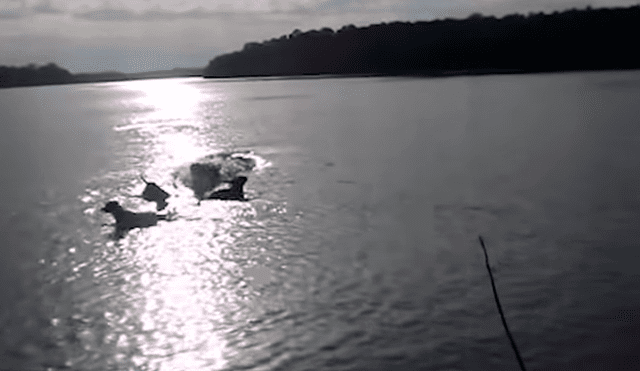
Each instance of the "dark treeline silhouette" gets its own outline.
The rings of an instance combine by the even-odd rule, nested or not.
[[[0,87],[27,86],[70,83],[75,81],[73,75],[68,71],[59,67],[53,63],[38,67],[33,64],[23,67],[14,67],[0,66]]]
[[[73,74],[75,82],[92,82],[115,81],[126,80],[128,76],[124,73],[116,71],[104,71],[106,72],[90,73],[83,73]]]
[[[171,70],[155,71],[132,73],[124,73],[115,71],[111,71],[94,73],[85,73],[73,74],[53,63],[50,63],[46,65],[38,67],[33,64],[22,67],[14,67],[0,66],[0,88],[24,86],[33,86],[57,84],[115,81],[155,78],[196,76],[201,76],[202,68],[175,68]]]
[[[627,69],[640,68],[640,55],[634,46],[640,33],[640,5],[627,8],[576,9],[548,14],[531,12],[528,16],[515,14],[497,18],[476,13],[463,20],[448,19],[431,21],[382,23],[360,28],[351,25],[343,27],[336,32],[329,28],[304,32],[299,31],[260,43],[247,43],[242,50],[219,56],[211,60],[203,72],[204,77],[276,76],[331,74],[394,75],[410,74],[439,75],[466,73],[539,72],[578,70]]]

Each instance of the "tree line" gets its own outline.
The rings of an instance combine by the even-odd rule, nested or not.
[[[437,75],[463,73],[528,72],[543,72],[577,70],[632,69],[640,67],[640,53],[634,52],[636,39],[640,31],[640,5],[626,8],[575,9],[547,14],[541,12],[525,15],[513,14],[498,18],[475,13],[465,19],[447,19],[430,21],[381,23],[359,28],[352,25],[345,26],[335,32],[329,28],[304,32],[298,31],[260,43],[252,42],[245,44],[242,50],[218,56],[211,60],[203,72],[204,77],[273,76],[336,74],[392,75],[413,74]]]
[[[78,74],[72,74],[67,70],[58,66],[54,63],[49,63],[38,67],[34,64],[18,67],[4,66],[0,66],[0,88],[16,87],[21,86],[34,86],[60,84],[106,81],[114,81],[127,79],[126,74],[118,72],[82,73]]]
[[[46,65],[38,67],[33,64],[21,67],[14,67],[0,66],[0,87],[27,86],[55,84],[61,84],[75,82],[74,76],[68,71],[52,63]]]

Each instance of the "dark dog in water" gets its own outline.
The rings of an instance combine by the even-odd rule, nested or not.
[[[247,181],[247,177],[243,176],[239,176],[234,178],[231,182],[231,188],[217,191],[210,194],[206,199],[229,200],[246,201],[244,195],[243,186]]]
[[[116,226],[115,224],[116,231],[115,235],[119,238],[123,236],[126,231],[136,228],[143,228],[157,225],[158,220],[170,220],[170,215],[162,215],[151,212],[136,213],[126,210],[116,201],[109,201],[101,210],[101,211],[112,214],[116,220]]]
[[[198,200],[201,200],[207,198],[207,194],[216,187],[222,183],[222,178],[220,174],[220,170],[221,166],[219,164],[199,163],[192,163],[189,168],[190,174],[190,185],[194,192],[194,194]]]
[[[158,211],[162,210],[169,204],[165,201],[171,195],[159,187],[156,183],[149,182],[141,175],[141,179],[145,182],[146,186],[142,194],[142,198],[147,201],[155,202],[157,206],[155,207]]]
[[[233,153],[218,153],[206,156],[187,166],[185,165],[179,167],[173,173],[174,180],[180,180],[183,185],[192,189],[195,195],[198,200],[209,199],[214,190],[223,183],[232,183],[234,178],[238,177],[242,173],[250,172],[256,165],[256,160],[252,158],[249,153],[237,152]]]

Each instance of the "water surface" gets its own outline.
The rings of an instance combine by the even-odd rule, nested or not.
[[[4,122],[0,130],[2,169],[2,295],[7,298],[0,307],[0,363],[16,369],[246,370],[334,370],[389,369],[461,370],[514,369],[518,367],[499,320],[477,236],[484,235],[508,322],[529,369],[635,369],[638,365],[638,249],[640,140],[637,72],[461,77],[436,79],[386,78],[244,81],[171,79],[0,90]],[[244,151],[258,162],[245,187],[249,202],[207,201],[198,206],[190,190],[172,180],[172,172],[199,157],[222,151]],[[129,209],[149,211],[155,206],[135,197],[144,189],[140,173],[172,194],[169,207],[179,219],[129,233],[123,240],[113,241],[110,216],[98,211],[107,201],[116,200]]]

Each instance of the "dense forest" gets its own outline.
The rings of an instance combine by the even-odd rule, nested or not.
[[[577,70],[628,69],[640,68],[640,53],[634,51],[640,29],[640,5],[627,8],[576,9],[548,14],[531,12],[528,16],[514,14],[498,18],[475,13],[463,20],[444,19],[431,21],[382,23],[360,28],[351,25],[343,27],[335,32],[329,28],[304,32],[296,30],[291,34],[259,43],[253,42],[245,44],[242,50],[213,58],[203,72],[204,77],[276,76],[331,74],[398,75],[406,74],[439,75],[462,73],[541,72]]]
[[[576,9],[548,14],[534,12],[527,15],[513,14],[498,18],[475,13],[463,20],[448,19],[431,21],[382,23],[359,28],[352,25],[345,26],[335,32],[329,28],[304,32],[299,31],[260,43],[252,42],[245,44],[243,50],[215,57],[203,71],[197,68],[127,74],[116,72],[74,74],[52,63],[42,66],[8,67],[0,65],[0,87],[26,86],[167,77],[202,75],[206,77],[328,75],[428,75],[433,76],[455,74],[565,71],[576,70],[629,69],[640,68],[640,54],[635,51],[636,35],[640,34],[640,4],[629,8]]]

